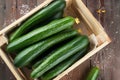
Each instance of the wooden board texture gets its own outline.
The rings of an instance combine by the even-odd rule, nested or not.
[[[112,40],[112,43],[105,48],[103,49],[95,55],[85,62],[72,71],[67,75],[60,80],[84,80],[88,72],[92,66],[99,66],[101,70],[100,69],[100,74],[98,79],[96,80],[119,80],[120,71],[119,66],[120,68],[120,51],[119,53],[120,47],[119,48],[120,40],[120,26],[119,28],[120,22],[120,5],[119,7],[120,0],[84,0],[84,2],[86,5],[97,19],[104,27],[106,31]],[[45,0],[0,0],[0,30],[20,17],[24,15],[30,11],[32,9],[43,2]],[[0,58],[0,80],[16,80],[3,61]],[[106,13],[104,13],[98,14],[97,11],[99,9],[105,9],[106,11]]]

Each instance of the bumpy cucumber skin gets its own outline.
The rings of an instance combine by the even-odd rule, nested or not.
[[[36,29],[21,37],[15,40],[8,44],[7,49],[8,52],[13,52],[18,50],[23,49],[28,46],[32,44],[48,37],[55,34],[68,28],[71,28],[75,22],[74,18],[70,17],[66,17],[58,20],[55,20],[44,26]]]
[[[57,49],[56,51],[52,52],[52,55],[51,55],[45,60],[35,69],[32,71],[31,76],[33,78],[38,78],[39,77],[52,68],[58,64],[63,61],[67,58],[73,55],[77,52],[83,49],[87,46],[88,46],[89,42],[88,38],[85,36],[78,36],[63,46]]]
[[[41,10],[31,17],[26,21],[12,34],[10,38],[10,42],[14,40],[19,37],[30,28],[41,22],[42,22],[49,18],[58,12],[64,9],[66,4],[65,1],[66,0],[57,0],[53,2],[49,5],[43,9]]]
[[[43,23],[41,23],[35,26],[35,27],[43,26],[49,23],[54,20],[63,18],[63,10],[57,13],[53,16],[51,17]],[[39,25],[40,26],[38,26],[38,25]]]
[[[83,48],[85,49],[81,50],[81,52],[78,52],[74,55],[68,58],[67,59],[56,66],[54,67],[50,70],[41,76],[41,79],[44,80],[50,80],[58,75],[65,70],[75,62],[86,54],[88,48]]]
[[[16,67],[22,67],[27,65],[28,64],[37,57],[39,56],[48,49],[54,45],[60,42],[70,38],[78,34],[78,32],[76,30],[72,29],[62,32],[50,37],[47,39],[43,41],[41,41],[29,47],[18,54],[14,60],[14,63]]]
[[[52,21],[55,20],[63,18],[63,11],[64,10],[60,11],[51,17],[47,20],[41,23],[41,22],[32,27],[29,28],[31,29],[29,29],[23,34],[21,36],[30,32],[30,31],[34,31],[33,30],[45,25],[46,25]]]
[[[87,80],[96,80],[98,76],[99,72],[100,71],[98,67],[93,67],[89,73],[86,79]]]

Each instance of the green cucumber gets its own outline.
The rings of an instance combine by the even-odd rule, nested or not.
[[[12,41],[19,37],[30,28],[41,22],[46,21],[44,20],[48,19],[55,14],[60,11],[64,9],[66,4],[65,1],[66,0],[57,0],[53,2],[49,5],[38,12],[32,16],[27,20],[14,32],[10,38],[10,41]]]
[[[39,23],[38,25],[45,25],[49,23],[54,20],[63,18],[63,10],[59,12],[54,15],[47,20],[43,23]],[[37,25],[36,27],[38,27]]]
[[[15,57],[14,62],[15,66],[18,67],[22,67],[27,65],[28,64],[37,57],[39,56],[48,49],[54,45],[60,42],[70,38],[78,34],[78,32],[77,31],[73,29],[69,29],[69,30],[64,31],[53,36],[49,37],[49,38],[39,42],[27,48],[22,51]]]
[[[59,32],[64,30],[68,28],[71,28],[73,25],[75,21],[74,18],[70,17],[66,17],[61,19],[55,20],[44,26],[36,29],[21,37],[15,40],[8,44],[7,49],[8,52],[13,52],[18,50],[23,49],[28,46],[39,41],[44,39]]]
[[[27,30],[23,35],[29,33],[29,32],[34,30],[35,29],[40,27],[41,26],[47,25],[49,23],[54,20],[63,18],[63,11],[64,10],[60,11],[54,15],[44,22],[41,23],[41,22],[32,27],[29,27],[31,28]],[[22,36],[22,35],[21,34],[21,36]]]
[[[34,69],[38,67],[44,60],[45,59],[46,59],[46,57],[41,59],[35,63],[32,67],[32,69]],[[47,55],[47,57],[48,57],[48,56]]]
[[[38,67],[44,60],[48,58],[51,54],[49,52],[49,54],[41,58],[40,57],[38,61],[38,58],[32,66],[32,69],[34,69]],[[53,48],[52,52],[54,50]],[[55,46],[56,46],[56,45],[55,44]],[[51,52],[51,51],[50,50],[50,52]]]
[[[100,70],[99,69],[98,67],[93,67],[89,73],[86,79],[87,80],[97,80],[98,75]]]
[[[88,46],[89,42],[88,37],[84,36],[78,36],[76,37],[69,42],[64,45],[61,47],[60,47],[51,53],[51,55],[40,64],[37,68],[32,71],[31,76],[33,78],[38,78],[39,77],[49,70],[55,66],[69,57],[73,55],[77,52],[82,50],[83,49],[87,46]]]
[[[54,67],[50,70],[41,76],[41,79],[44,80],[50,80],[58,75],[65,70],[79,59],[85,55],[87,51],[87,48],[85,48],[80,52],[79,52],[72,56],[68,58],[67,59],[56,66]]]
[[[53,20],[62,18],[63,16],[64,11],[63,10],[57,13],[52,17],[48,20],[49,22]]]

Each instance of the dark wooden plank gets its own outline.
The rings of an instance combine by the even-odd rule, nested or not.
[[[4,72],[5,64],[2,60],[0,56],[0,78],[1,80],[4,79],[5,73]]]
[[[1,1],[0,5],[1,4],[0,10],[1,8],[0,14],[1,12],[0,17],[1,15],[1,20],[0,21],[5,23],[2,24],[1,25],[5,27],[10,24],[17,19],[22,16],[29,12],[30,10],[34,8],[35,5],[36,7],[36,2],[35,4],[34,0],[28,0],[30,1],[22,0],[1,0],[0,3]],[[1,68],[0,73],[0,80],[16,80],[13,75],[9,70],[5,63],[1,60],[0,63],[0,70]],[[4,15],[3,13],[4,11]],[[6,4],[3,4],[4,3]]]
[[[103,51],[106,57],[108,57],[106,64],[102,64],[105,66],[104,71],[104,80],[109,80],[107,79],[112,80],[119,80],[120,71],[119,66],[120,68],[120,51],[119,53],[120,47],[119,48],[120,40],[119,42],[120,36],[119,37],[120,32],[120,26],[119,28],[120,20],[120,8],[119,4],[120,2],[119,0],[113,1],[115,0],[107,0],[109,1],[105,2],[105,7],[107,11],[104,18],[104,24],[103,24],[105,29],[110,36],[112,40],[112,43]],[[106,77],[110,76],[112,77],[110,79]]]
[[[0,1],[0,29],[2,29],[4,24],[4,13],[5,1],[1,0]],[[2,60],[0,56],[0,80],[4,79],[6,78],[4,78],[6,73],[5,72],[5,68],[6,68],[5,64]]]
[[[24,15],[30,11],[30,8],[28,4],[27,5],[27,0],[17,0],[17,18],[19,18]]]
[[[15,22],[15,16],[16,12],[15,14],[16,8],[16,0],[10,0],[12,1],[9,0],[2,0],[2,3],[4,1],[4,3],[0,5],[4,5],[3,10],[2,9],[3,14],[2,17],[3,15],[2,21],[3,19],[3,23],[2,26],[5,27],[9,24],[13,22],[14,20]],[[6,65],[3,61],[1,61],[0,68],[1,68],[0,73],[2,73],[2,75],[0,75],[1,76],[3,77],[0,77],[0,80],[15,80],[15,79],[13,75],[10,71]]]
[[[4,0],[0,0],[0,31],[3,27],[4,21],[4,14],[5,2]]]
[[[30,9],[31,10],[37,6],[37,0],[27,0],[27,4],[29,5]]]
[[[99,54],[94,55],[91,59],[91,66],[98,66],[101,70],[101,72],[98,80],[114,80],[112,79],[111,79],[110,68],[109,70],[104,67],[106,66],[106,68],[109,63],[107,62],[111,62],[110,61],[106,59],[111,59],[107,56],[109,55],[105,55],[108,54],[104,52],[104,49],[101,49],[103,50],[97,53]],[[97,7],[90,8],[92,7],[90,6],[94,4],[90,2],[93,2],[89,0],[88,0],[88,4],[89,2],[90,4],[89,6],[87,6],[91,11],[93,14],[102,25],[104,26],[104,14],[99,14],[95,12],[99,9],[105,8],[104,4],[104,0],[98,0],[97,1],[96,5],[95,6]],[[107,70],[107,74],[105,74],[106,70]],[[96,0],[92,0],[95,1],[96,1]],[[110,77],[108,77],[109,75]]]
[[[31,10],[36,7],[37,1],[35,0],[17,0],[17,18],[19,18],[27,13]]]
[[[5,4],[6,6],[5,10],[5,14],[4,18],[5,16],[4,27],[5,27],[10,24],[16,20],[16,0],[10,0],[12,1],[8,0],[5,0]]]
[[[37,5],[38,5],[45,1],[46,0],[37,0]]]
[[[1,58],[0,59],[0,80],[15,80],[15,78],[8,68],[7,66]]]
[[[106,11],[105,15],[104,13],[103,13],[99,15],[98,14],[98,19],[100,22],[104,27],[108,34],[111,38],[112,39],[112,43],[110,45],[103,49],[94,56],[93,56],[91,60],[91,64],[92,66],[94,65],[99,66],[101,70],[100,75],[98,79],[99,80],[119,80],[120,71],[119,69],[120,65],[119,63],[120,53],[119,55],[120,51],[119,53],[120,48],[118,44],[120,44],[119,40],[120,38],[119,36],[120,32],[119,24],[120,22],[120,7],[119,5],[120,1],[109,0],[105,1],[107,0],[99,0],[99,5],[98,9],[101,8],[101,9],[105,9]],[[91,0],[87,0],[90,2],[91,2]],[[94,9],[90,9],[93,10],[94,12]],[[90,7],[91,6],[87,7],[90,8]],[[95,12],[94,14],[96,14]]]

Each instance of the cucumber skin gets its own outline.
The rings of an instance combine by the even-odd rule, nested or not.
[[[15,57],[14,61],[14,65],[17,67],[22,67],[27,65],[28,64],[37,57],[44,53],[45,51],[54,45],[60,42],[70,38],[78,34],[78,32],[76,30],[72,29],[62,32],[50,37],[47,39],[43,41],[41,41],[27,48],[22,51]]]
[[[14,32],[10,38],[10,42],[18,38],[19,37],[30,28],[41,22],[42,22],[48,18],[52,16],[56,13],[64,9],[66,5],[66,4],[65,0],[57,0],[55,1],[43,9],[41,10],[31,17],[26,21]]]
[[[41,76],[41,79],[44,80],[50,80],[58,75],[65,70],[79,59],[83,57],[86,53],[88,48],[84,48],[81,52],[79,52],[72,56],[68,58],[67,59],[56,66],[54,67],[50,70]]]
[[[23,49],[28,46],[36,42],[46,38],[52,35],[64,30],[68,28],[71,28],[75,22],[74,18],[70,17],[66,17],[58,20],[55,20],[44,26],[36,29],[21,37],[15,40],[8,44],[7,49],[8,52],[13,52],[18,50]]]
[[[52,68],[67,58],[73,55],[80,50],[81,50],[89,44],[89,41],[87,37],[85,36],[79,36],[75,38],[63,46],[59,48],[55,51],[51,54],[53,55],[50,55],[47,59],[42,62],[42,64],[40,64],[37,68],[32,71],[31,76],[33,78],[38,78],[39,77]]]
[[[50,18],[47,22],[50,22],[56,19],[64,18],[63,17],[64,10],[62,10],[60,11]]]
[[[45,21],[47,22],[41,23],[40,23],[36,26],[34,27],[37,28],[37,27],[46,25],[52,21],[54,20],[63,18],[63,11],[61,11],[59,12],[53,16],[51,17],[47,20]],[[38,26],[38,25],[39,25],[40,26]],[[33,28],[32,29],[33,31]]]
[[[46,58],[52,54],[48,54],[48,55],[42,58],[33,65],[32,68],[33,70],[39,66],[45,59],[48,59]]]
[[[86,79],[87,80],[96,80],[98,76],[99,72],[100,71],[98,67],[93,67],[89,73]]]
[[[28,29],[25,33],[20,36],[23,36],[25,34],[29,33],[29,32],[34,30],[42,26],[44,26],[51,22],[51,21],[63,18],[63,10],[57,13],[53,16],[51,17],[47,20],[45,22],[39,23],[32,27],[29,28],[31,29]]]

